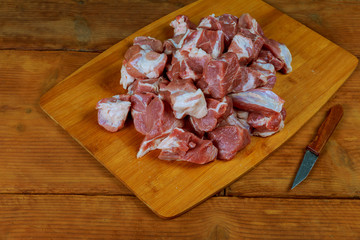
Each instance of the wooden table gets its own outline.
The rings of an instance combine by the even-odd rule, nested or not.
[[[360,239],[360,105],[360,71],[359,67],[334,96],[298,133],[252,171],[213,197],[184,215],[172,220],[162,220],[154,214],[39,108],[39,97],[71,73],[109,47],[149,23],[191,2],[178,0],[94,1],[81,0],[69,1],[26,1],[2,0],[0,9],[0,239],[51,239],[55,238],[76,239],[313,239]],[[360,57],[360,2],[355,0],[344,1],[311,2],[303,0],[290,1],[278,0],[265,1],[311,28],[355,55]],[[344,106],[344,116],[307,180],[293,190],[289,190],[303,155],[305,146],[310,142],[329,108],[338,103]]]

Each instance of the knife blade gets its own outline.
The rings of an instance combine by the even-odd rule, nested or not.
[[[292,185],[291,189],[295,188],[298,184],[302,182],[309,174],[319,156],[320,153],[324,147],[326,143],[332,134],[343,115],[343,109],[341,105],[337,104],[332,107],[329,112],[326,118],[322,123],[318,131],[316,136],[312,142],[306,147],[306,151],[303,159]]]

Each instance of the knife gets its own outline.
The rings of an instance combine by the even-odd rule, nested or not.
[[[343,109],[341,105],[337,104],[332,107],[329,112],[326,118],[323,122],[318,130],[317,134],[313,141],[306,147],[306,152],[304,156],[303,160],[300,166],[291,188],[292,189],[294,188],[306,178],[314,165],[320,153],[339,122],[342,117],[343,113]]]

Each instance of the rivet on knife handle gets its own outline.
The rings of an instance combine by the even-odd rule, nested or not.
[[[315,138],[307,147],[310,151],[317,155],[319,155],[326,143],[336,127],[340,120],[343,114],[343,109],[341,105],[337,104],[331,108],[329,113],[324,122],[323,122],[318,130],[317,134]]]
[[[325,145],[340,120],[343,114],[343,110],[341,105],[335,105],[330,109],[329,113],[324,121],[321,125],[314,140],[308,145],[302,162],[297,173],[292,185],[291,190],[295,187],[305,179],[308,175],[315,163],[321,151]]]

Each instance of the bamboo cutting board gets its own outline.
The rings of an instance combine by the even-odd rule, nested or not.
[[[101,54],[79,69],[42,96],[40,104],[44,111],[48,114],[72,136],[152,210],[158,215],[165,218],[175,217],[195,206],[234,181],[252,168],[288,139],[321,108],[351,74],[358,62],[357,58],[338,46],[298,22],[261,1],[231,0],[216,1],[212,0],[201,0],[176,11],[158,20],[138,31]],[[254,16],[263,28],[266,36],[285,43],[293,55],[293,72],[287,75],[278,74],[278,78],[274,91],[286,101],[287,116],[284,129],[274,136],[267,138],[251,138],[252,142],[232,160],[228,162],[217,160],[207,165],[199,166],[188,163],[157,160],[158,151],[154,151],[140,159],[136,159],[136,154],[142,140],[143,136],[136,132],[130,120],[126,122],[124,129],[116,133],[107,132],[97,125],[97,113],[94,106],[100,99],[125,92],[119,84],[120,69],[124,54],[136,36],[146,35],[163,40],[172,36],[172,29],[168,24],[179,14],[187,14],[193,22],[198,23],[201,18],[213,13],[217,15],[229,13],[239,16],[247,12]]]

